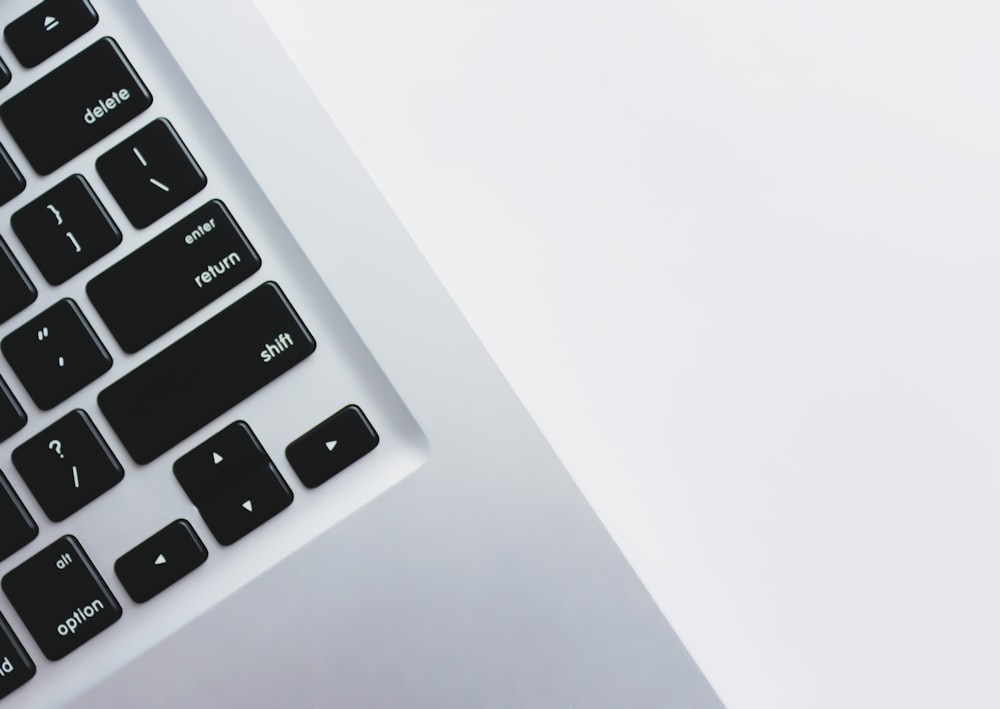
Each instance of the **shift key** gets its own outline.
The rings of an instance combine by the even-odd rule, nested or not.
[[[133,354],[244,280],[260,268],[260,258],[224,204],[213,199],[90,281],[87,287],[88,296],[117,341],[126,352]]]
[[[133,459],[140,464],[147,464],[308,357],[316,349],[315,341],[276,283],[266,282],[98,394],[98,404],[109,423]]]
[[[146,110],[152,104],[152,96],[114,40],[105,36],[0,106],[0,117],[34,169],[43,176],[51,173]]]

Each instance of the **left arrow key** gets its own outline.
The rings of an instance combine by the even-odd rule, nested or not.
[[[177,519],[126,553],[116,561],[114,568],[116,574],[132,600],[139,603],[146,602],[197,568],[207,559],[208,551],[189,522],[183,519]]]

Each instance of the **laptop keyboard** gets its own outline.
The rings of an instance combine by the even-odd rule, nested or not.
[[[49,531],[32,516],[18,493],[25,490],[52,524],[67,520],[118,485],[128,485],[130,470],[154,461],[204,428],[200,443],[173,461],[175,480],[218,545],[231,546],[293,504],[294,492],[248,422],[220,420],[226,412],[312,356],[318,343],[278,282],[266,280],[199,324],[194,316],[261,270],[263,260],[228,205],[206,190],[210,179],[169,118],[152,114],[153,95],[114,38],[99,35],[99,14],[88,0],[47,0],[6,24],[5,43],[24,71],[38,66],[45,72],[15,94],[0,93],[0,119],[20,151],[16,161],[0,145],[0,206],[11,203],[10,230],[46,284],[35,283],[0,237],[0,350],[21,388],[40,411],[54,411],[60,417],[41,427],[0,376],[0,443],[10,440],[15,479],[0,473],[0,562]],[[128,615],[96,565],[74,534],[64,534],[3,572],[1,588],[38,649],[49,660],[61,659]],[[112,566],[115,576],[133,602],[146,603],[208,561],[209,550],[190,520],[179,518],[134,543]],[[376,448],[380,438],[359,406],[343,407],[288,445],[287,459],[305,488],[315,488]],[[31,650],[0,614],[0,698],[27,682],[36,672]],[[59,174],[70,162],[111,135],[114,143],[93,160],[87,174]],[[86,300],[58,296],[50,289],[75,280],[96,263],[86,280]],[[93,30],[95,40],[47,69],[49,59]],[[106,377],[120,353],[139,356],[114,382]],[[129,226],[118,225],[94,187],[112,198]],[[50,174],[63,179],[47,189],[33,188],[33,183]],[[79,392],[89,393],[89,411],[68,402]],[[165,217],[171,224],[154,235],[140,231]],[[116,457],[108,439],[125,449],[132,460]],[[102,339],[91,320],[101,323],[114,340]],[[42,308],[29,319],[15,317],[32,306]],[[0,85],[10,83],[12,71],[2,66]],[[183,323],[190,327],[182,337],[169,334]],[[150,357],[142,354],[155,341],[159,350]],[[114,257],[124,241],[131,252]]]

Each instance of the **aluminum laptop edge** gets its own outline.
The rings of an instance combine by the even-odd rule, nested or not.
[[[222,195],[317,339],[315,355],[152,463],[138,467],[122,452],[126,479],[95,505],[50,528],[14,561],[27,557],[60,533],[76,533],[124,608],[121,620],[64,659],[46,663],[4,598],[0,607],[38,665],[37,676],[0,702],[0,706],[171,707],[614,707],[670,709],[717,709],[722,704],[416,248],[251,0],[94,0],[103,17],[99,36],[121,34],[123,49],[155,94],[154,114],[168,116],[205,166],[213,196]],[[111,571],[115,557],[140,540],[142,524],[183,514],[202,527],[170,472],[171,464],[229,421],[246,419],[294,488],[295,501],[287,510],[232,547],[211,542],[205,565],[148,603],[131,603]],[[308,490],[296,482],[284,457],[284,446],[331,413],[351,403],[362,405],[380,435],[379,448],[323,485]],[[197,317],[204,320],[236,297],[236,293]],[[127,511],[110,521],[111,505]]]

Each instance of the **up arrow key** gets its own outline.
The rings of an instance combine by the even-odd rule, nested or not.
[[[163,554],[159,554],[154,561],[155,566],[156,565],[161,565],[166,563],[166,560]]]

